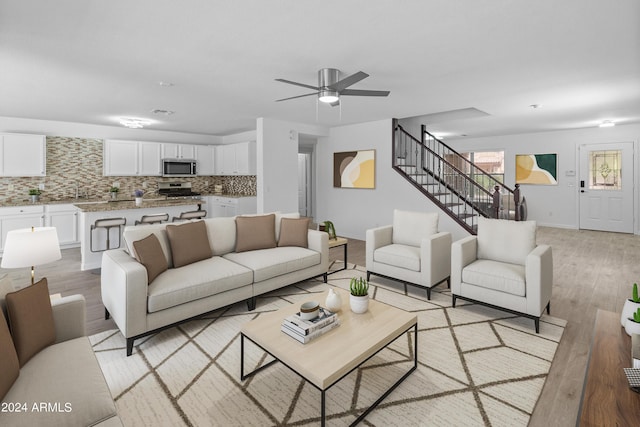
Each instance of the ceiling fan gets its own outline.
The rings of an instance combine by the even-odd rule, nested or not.
[[[325,68],[318,71],[318,87],[283,79],[274,79],[277,81],[307,88],[314,90],[315,92],[306,94],[277,100],[277,102],[314,95],[318,95],[319,102],[327,103],[334,107],[340,104],[340,95],[349,96],[388,96],[390,92],[388,91],[367,90],[349,89],[349,87],[369,76],[369,75],[361,71],[344,78],[340,80],[340,70],[331,68]]]

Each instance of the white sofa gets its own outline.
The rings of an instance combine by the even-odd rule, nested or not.
[[[437,213],[414,212],[398,210],[394,210],[393,217],[393,224],[366,230],[366,257],[367,279],[373,274],[394,279],[413,284],[426,288],[428,300],[431,295],[431,288],[445,281],[449,282],[451,263],[450,259],[452,238],[450,232],[438,232],[438,221],[439,217]]]
[[[328,234],[314,230],[307,230],[308,247],[286,246],[236,252],[236,217],[221,217],[204,220],[213,257],[176,268],[169,268],[148,284],[147,269],[132,256],[134,252],[133,243],[153,233],[158,237],[168,264],[172,267],[172,253],[166,231],[167,224],[126,227],[123,236],[127,248],[105,251],[102,261],[101,289],[106,318],[111,315],[127,341],[127,356],[132,353],[134,340],[189,319],[245,299],[249,310],[254,310],[257,296],[312,277],[321,276],[327,281],[328,262]],[[299,214],[285,214],[275,213],[275,234],[278,239],[281,218],[298,218]]]
[[[451,263],[451,287],[453,308],[457,298],[480,303],[534,319],[536,332],[539,332],[539,320],[544,309],[549,313],[553,281],[553,271],[552,248],[548,245],[536,245],[536,221],[515,221],[496,219],[479,218],[477,236],[470,236],[453,243]]]

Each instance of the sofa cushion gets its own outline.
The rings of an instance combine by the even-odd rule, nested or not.
[[[55,328],[52,309],[48,290],[47,279],[43,278],[37,283],[6,295],[6,301],[10,328],[21,368],[36,354],[44,348],[55,342]]]
[[[393,227],[392,242],[396,244],[401,244],[420,247],[422,239],[430,236],[438,232],[438,213],[404,211],[395,209],[393,215]]]
[[[321,262],[321,256],[318,252],[305,248],[290,246],[269,249],[257,250],[239,253],[230,253],[224,256],[224,258],[253,270],[253,283],[258,282],[316,265]]]
[[[116,409],[111,394],[87,337],[81,337],[47,347],[31,359],[21,370],[19,377],[6,397],[6,402],[27,402],[29,411],[25,413],[0,413],[0,425],[23,426],[89,426],[94,425],[117,415]],[[53,410],[39,412],[32,410],[34,403],[39,407],[40,403],[59,406]]]
[[[488,260],[477,260],[463,269],[462,274],[462,282],[510,294],[523,297],[526,295],[525,276],[525,267],[520,265]]]
[[[208,218],[204,220],[206,225],[210,245],[214,256],[220,256],[235,250],[236,242],[236,224],[235,217],[219,217],[217,218]]]
[[[141,240],[132,243],[135,249],[135,258],[147,269],[148,283],[150,283],[160,274],[168,269],[165,257],[160,243],[155,234],[150,234],[150,235]]]
[[[19,375],[20,366],[14,344],[10,334],[6,320],[4,315],[0,313],[0,361],[2,362],[0,365],[0,400],[1,402]]]
[[[133,243],[133,242],[141,240],[151,234],[154,234],[158,238],[167,262],[167,268],[173,268],[173,261],[171,257],[171,252],[170,245],[166,231],[166,224],[151,224],[149,225],[127,226],[123,232],[123,237],[128,251],[133,257],[137,259],[137,257]]]
[[[15,291],[15,289],[11,279],[6,274],[1,276],[0,277],[0,308],[5,316],[7,316],[5,298],[6,294]]]
[[[151,313],[210,296],[232,289],[251,284],[253,279],[253,273],[249,269],[220,257],[214,257],[181,267],[167,270],[159,276],[148,286],[148,311]]]
[[[242,252],[276,247],[275,228],[275,214],[267,214],[269,215],[245,216],[240,216],[236,217],[236,252]]]
[[[212,251],[209,242],[206,225],[202,220],[176,225],[167,225],[166,230],[170,245],[174,268],[177,268],[212,257]]]
[[[419,272],[421,271],[420,252],[420,248],[418,247],[398,244],[392,244],[390,245],[384,246],[374,251],[374,261],[380,263],[390,265],[396,267]]]
[[[498,219],[491,219],[480,217],[478,220],[478,230],[477,234],[478,242],[478,258],[505,262],[515,264],[524,265],[528,254],[536,247],[536,221],[513,221]]]
[[[295,246],[307,248],[308,246],[308,234],[310,218],[304,218],[296,219],[288,218],[281,218],[280,233],[278,242],[278,246]]]

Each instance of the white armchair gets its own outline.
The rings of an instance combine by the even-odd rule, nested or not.
[[[454,309],[457,298],[479,303],[534,319],[536,333],[539,333],[539,320],[545,308],[549,314],[553,280],[552,248],[547,245],[536,245],[536,221],[514,221],[495,219],[479,218],[477,236],[471,236],[452,243],[451,283],[452,301]]]
[[[393,219],[394,224],[367,230],[366,235],[366,257],[367,279],[373,274],[424,287],[426,288],[428,300],[431,295],[431,288],[445,281],[449,284],[451,261],[451,246],[452,238],[450,232],[438,232],[438,213],[413,212],[394,210]]]

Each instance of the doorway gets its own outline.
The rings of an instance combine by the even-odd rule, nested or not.
[[[634,184],[635,180],[634,161],[634,145],[631,141],[626,143],[586,144],[579,147],[580,170],[579,203],[579,229],[630,233],[634,233]]]
[[[314,217],[314,180],[313,157],[316,139],[311,138],[301,137],[299,141],[298,166],[298,202],[299,212],[301,217]]]

